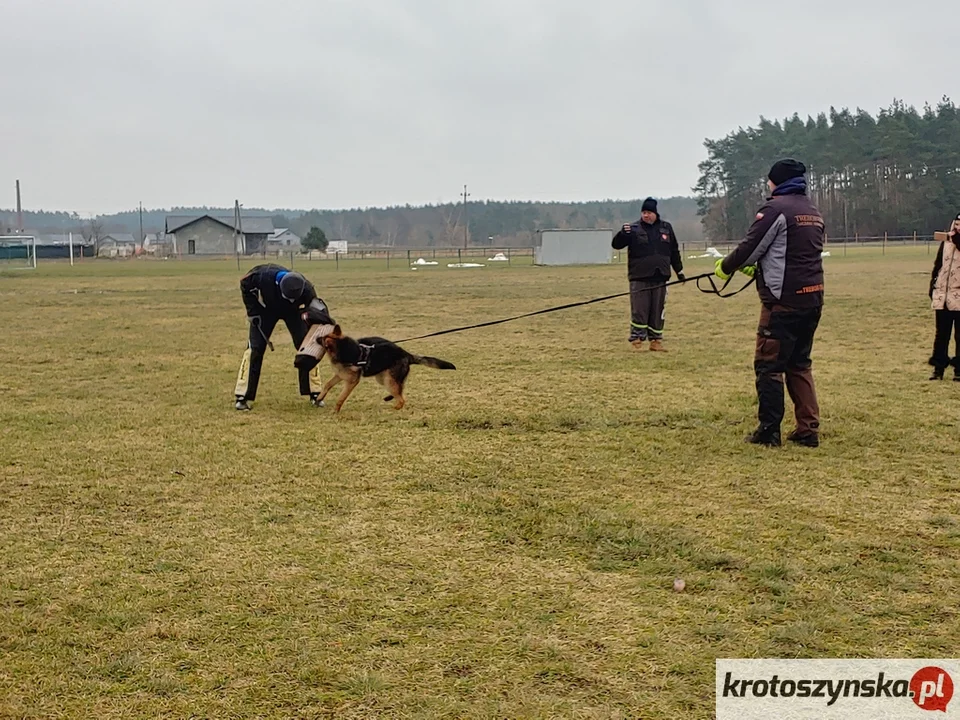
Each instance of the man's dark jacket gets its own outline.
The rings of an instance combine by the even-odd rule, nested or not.
[[[824,245],[824,222],[820,213],[806,194],[806,183],[801,177],[781,184],[759,210],[746,238],[720,263],[724,273],[730,274],[743,267],[757,265],[757,288],[761,301],[768,306],[779,305],[796,309],[821,307],[824,299],[824,277],[821,253]]]
[[[651,225],[638,221],[631,224],[629,232],[619,231],[612,240],[612,248],[620,250],[628,247],[628,276],[630,281],[651,280],[669,280],[671,265],[677,274],[682,272],[683,266],[678,243],[672,225],[658,216],[656,221]]]
[[[281,275],[290,271],[283,267],[275,264],[265,264],[254,267],[239,281],[248,317],[259,316],[265,311],[280,317],[298,317],[317,296],[314,286],[307,280],[300,297],[291,303],[280,294],[279,281]]]

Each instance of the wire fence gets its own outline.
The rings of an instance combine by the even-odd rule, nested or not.
[[[410,266],[434,265],[493,264],[508,266],[515,264],[533,264],[535,248],[531,247],[460,247],[399,248],[359,247],[345,252],[305,251],[294,249],[272,249],[259,253],[242,255],[226,254],[188,254],[160,248],[153,252],[144,252],[113,258],[118,260],[149,259],[188,261],[219,260],[237,262],[248,266],[252,261],[285,263],[289,266],[302,264],[331,265],[338,269],[342,265],[347,267],[360,262],[389,269]]]
[[[928,254],[939,244],[940,240],[933,235],[923,235],[916,233],[909,235],[891,235],[887,234],[874,236],[858,235],[850,237],[825,237],[824,250],[834,254],[846,255],[850,251],[855,252],[861,249],[880,249],[882,254],[886,254],[888,249],[919,248],[923,246]],[[725,255],[738,245],[739,241],[730,240],[718,242],[681,243],[681,254],[685,255],[688,250],[706,253],[712,248]]]
[[[430,247],[424,248],[362,247],[350,248],[348,252],[302,251],[295,249],[272,249],[252,255],[218,254],[190,254],[173,251],[172,246],[155,246],[149,250],[142,248],[123,253],[94,256],[93,246],[74,245],[74,261],[127,262],[142,260],[208,261],[215,260],[236,262],[239,268],[248,266],[253,262],[275,262],[289,266],[314,264],[335,269],[357,267],[392,269],[426,266],[454,267],[475,265],[494,266],[533,265],[536,257],[536,247]],[[928,255],[934,252],[940,241],[936,236],[916,234],[909,235],[889,235],[841,237],[826,237],[825,250],[836,256],[845,256],[863,249],[879,250],[884,255],[891,249],[924,247]],[[679,242],[681,256],[684,260],[722,256],[730,252],[740,240]],[[66,247],[37,245],[37,257],[42,261],[69,260],[69,251]],[[611,263],[625,263],[628,258],[628,251],[611,249]]]

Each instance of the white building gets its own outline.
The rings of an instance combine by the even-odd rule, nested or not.
[[[276,228],[272,236],[268,238],[268,248],[278,250],[299,250],[301,247],[301,238],[287,228]]]

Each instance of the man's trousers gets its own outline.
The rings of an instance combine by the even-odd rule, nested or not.
[[[301,346],[309,329],[306,323],[297,315],[282,317],[266,312],[259,316],[259,321],[255,318],[250,322],[248,345],[250,353],[245,388],[240,383],[236,392],[249,402],[256,399],[264,355],[268,346],[268,341],[281,318],[286,326],[296,349]],[[300,395],[306,396],[312,393],[310,371],[306,369],[298,369]]]
[[[795,407],[797,432],[801,434],[818,433],[820,424],[819,409],[813,376],[811,355],[815,334],[821,318],[822,307],[799,310],[775,305],[770,308],[764,307],[761,312],[756,343],[755,359],[756,387],[759,404],[758,417],[760,434],[779,434],[784,414],[784,382]]]
[[[631,320],[631,326],[630,341],[639,340],[655,340],[662,339],[665,320],[665,305],[667,289],[664,285],[668,280],[664,278],[654,278],[646,280],[630,280]]]
[[[944,310],[936,310],[936,330],[933,353],[930,359],[930,364],[941,371],[953,363],[956,374],[960,375],[960,311]],[[949,357],[949,348],[951,333],[954,333],[955,345],[955,356],[953,360]]]

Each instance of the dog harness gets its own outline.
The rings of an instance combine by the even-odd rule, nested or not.
[[[370,354],[375,346],[373,345],[367,345],[358,343],[360,354],[355,366],[362,368],[368,364]]]

